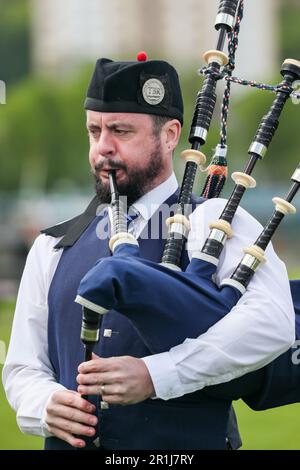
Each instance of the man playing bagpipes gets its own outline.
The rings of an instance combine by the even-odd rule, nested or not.
[[[4,384],[9,401],[17,413],[18,424],[24,432],[45,436],[47,449],[94,447],[109,449],[213,449],[238,448],[240,444],[230,399],[210,396],[201,391],[192,392],[193,384],[183,384],[183,398],[167,400],[149,399],[130,406],[112,405],[127,379],[131,384],[131,390],[149,379],[149,372],[142,358],[152,353],[128,318],[115,311],[103,316],[99,339],[94,352],[103,359],[92,359],[93,373],[84,365],[80,365],[79,390],[76,379],[78,366],[82,361],[83,351],[79,336],[81,325],[81,307],[74,302],[80,281],[99,258],[110,257],[106,227],[111,225],[106,211],[95,212],[100,203],[110,203],[109,170],[115,170],[119,193],[127,195],[129,204],[138,216],[132,223],[139,241],[141,256],[155,263],[160,263],[164,242],[161,235],[158,239],[147,239],[149,221],[163,202],[170,208],[177,201],[177,183],[172,172],[172,155],[178,141],[183,117],[182,99],[177,74],[168,63],[161,61],[115,62],[103,58],[97,61],[85,104],[90,145],[90,163],[97,182],[97,196],[82,216],[47,230],[36,241],[29,255],[20,288],[9,350],[3,373]],[[288,349],[294,341],[294,313],[285,266],[269,246],[266,252],[268,261],[256,274],[239,303],[219,322],[198,338],[197,362],[191,362],[187,367],[196,368],[199,381],[194,389],[233,379],[266,365]],[[260,225],[240,208],[232,224],[235,235],[223,251],[217,276],[221,279],[229,276],[239,259],[242,248],[252,243],[260,230]],[[218,217],[225,201],[217,200],[204,201],[193,196],[191,200],[195,224],[203,231],[197,234],[198,243],[203,242],[207,234],[207,222]],[[160,385],[168,392],[161,398],[172,398],[174,378],[178,365],[164,364],[171,375],[161,377],[162,360],[152,355],[152,368],[158,379],[152,376],[157,392]],[[119,378],[114,383],[106,378],[99,383],[97,377],[104,369],[104,373]],[[181,266],[184,271],[189,261],[185,252]],[[83,385],[82,375],[88,378],[90,386]],[[154,391],[146,389],[144,399]],[[81,394],[90,394],[88,403]],[[187,352],[186,345],[182,345],[183,355]],[[121,394],[126,397],[130,389]]]
[[[289,348],[294,340],[294,311],[285,267],[269,245],[266,251],[268,261],[256,274],[246,290],[243,264],[227,290],[234,289],[235,301],[226,298],[219,302],[218,285],[231,274],[239,259],[242,248],[254,242],[261,228],[257,221],[237,206],[245,189],[254,185],[251,173],[257,160],[262,158],[275,132],[282,109],[291,92],[291,84],[299,75],[299,64],[292,60],[285,61],[281,71],[285,81],[277,88],[274,104],[261,125],[250,152],[250,161],[244,173],[235,174],[236,185],[232,199],[224,206],[224,201],[198,198],[191,194],[196,170],[206,159],[199,149],[205,143],[216,101],[216,86],[229,59],[222,51],[226,35],[231,33],[236,40],[235,22],[238,0],[221,0],[215,26],[219,33],[216,49],[205,53],[206,73],[202,88],[198,95],[189,138],[192,148],[182,153],[187,166],[179,193],[171,159],[179,138],[183,119],[183,105],[178,77],[174,68],[164,61],[147,61],[144,54],[140,54],[137,62],[114,62],[104,58],[97,61],[85,102],[90,148],[89,160],[96,182],[97,195],[82,216],[46,230],[36,241],[28,257],[19,292],[10,346],[3,374],[4,383],[9,401],[16,411],[19,425],[23,431],[46,437],[46,449],[98,448],[107,449],[216,449],[237,448],[241,445],[231,401],[240,391],[214,389],[209,393],[197,389],[239,378],[268,364]],[[163,334],[169,322],[162,324],[163,314],[154,325],[160,333],[153,345],[153,328],[143,332],[137,305],[130,305],[130,275],[142,286],[138,296],[145,306],[161,291],[161,301],[154,306],[153,315],[163,306],[168,318],[168,301],[159,285],[153,290],[154,277],[147,283],[136,277],[138,270],[142,276],[147,268],[180,282],[178,292],[171,292],[180,304],[182,285],[193,285],[194,300],[206,302],[204,314],[195,316],[194,337],[197,351],[193,359],[190,340],[178,346],[179,362],[174,365],[167,353],[153,354],[166,350],[166,336],[171,346],[186,339],[194,313],[188,309],[189,321],[187,329],[170,308],[170,317],[176,320],[167,336]],[[191,268],[198,266],[184,248],[186,237],[188,246],[196,242],[198,255],[206,264],[215,258],[215,278],[208,281],[210,303],[205,292],[201,292]],[[203,252],[201,247],[207,235],[208,221],[217,219],[221,210],[224,218],[214,223]],[[249,252],[253,268],[263,256],[259,247]],[[128,214],[122,211],[118,194],[127,196]],[[121,313],[100,304],[118,301]],[[97,284],[98,274],[104,275],[107,290]],[[96,281],[96,297],[89,300],[90,288]],[[163,232],[166,217],[169,225],[167,243]],[[83,350],[79,337],[80,330],[85,349],[85,364],[82,364]],[[288,211],[288,201],[276,205]],[[221,144],[219,157],[224,159],[224,146]],[[78,290],[77,302],[83,304],[83,322],[80,304],[74,302]],[[189,222],[185,211],[187,205],[191,213]],[[188,371],[186,383],[179,376]],[[145,399],[154,395],[153,383],[158,399]],[[120,406],[113,403],[135,403],[130,406]],[[121,307],[119,295],[127,297]],[[105,211],[102,205],[110,203],[112,207]],[[119,267],[112,277],[109,270]],[[196,372],[197,381],[191,376],[190,371]],[[127,230],[127,219],[134,234]],[[234,237],[223,246],[234,230]],[[237,12],[237,26],[241,13]],[[98,357],[92,357],[93,348]]]
[[[271,255],[267,248],[272,236],[285,215],[296,211],[291,203],[300,186],[300,173],[299,164],[292,176],[292,185],[284,199],[274,198],[275,210],[271,218],[252,246],[245,248],[245,254],[233,272],[222,272],[222,262],[226,256],[225,241],[233,236],[236,230],[242,230],[241,224],[234,225],[233,217],[239,218],[238,205],[246,189],[255,186],[255,182],[250,175],[257,161],[263,158],[276,130],[285,103],[299,77],[300,63],[290,58],[284,62],[281,70],[284,80],[277,87],[255,84],[258,88],[274,90],[277,95],[268,113],[262,120],[249,150],[249,160],[243,173],[236,173],[232,176],[236,184],[230,199],[225,205],[220,200],[219,211],[219,220],[214,220],[213,213],[207,221],[204,206],[200,206],[191,216],[190,221],[186,219],[183,207],[189,199],[196,163],[203,163],[203,155],[197,150],[205,141],[215,101],[215,81],[224,59],[219,50],[206,52],[205,58],[208,64],[206,80],[197,98],[196,109],[189,138],[193,149],[182,153],[187,163],[175,217],[168,218],[170,231],[160,266],[145,259],[135,239],[126,235],[125,230],[116,224],[110,247],[115,256],[109,260],[100,260],[81,282],[76,300],[83,306],[83,326],[81,336],[86,348],[86,358],[90,359],[94,338],[99,327],[99,317],[113,308],[129,318],[152,354],[164,351],[188,338],[183,344],[172,348],[169,352],[143,358],[147,366],[147,371],[141,361],[132,357],[124,357],[94,360],[80,366],[78,380],[80,393],[89,394],[100,393],[107,404],[118,404],[135,403],[153,396],[165,399],[177,397],[203,388],[208,383],[226,382],[237,376],[231,371],[242,370],[243,361],[245,376],[226,384],[204,390],[209,396],[231,399],[243,397],[255,410],[299,401],[299,376],[297,352],[294,347],[264,368],[248,375],[245,357],[257,352],[260,340],[259,335],[249,342],[245,341],[245,356],[232,354],[237,344],[230,331],[226,331],[227,343],[223,350],[222,360],[212,367],[210,362],[203,359],[203,352],[211,349],[206,333],[194,338],[227,314],[237,310],[233,307],[241,296],[255,287],[251,279],[259,266]],[[190,227],[198,245],[190,250],[191,261],[185,272],[176,273],[182,269],[181,251],[184,239]],[[223,343],[226,322],[220,321],[207,332],[214,336],[215,346]],[[223,135],[211,168],[217,163],[219,172],[226,153]],[[299,307],[299,280],[291,283],[297,326]],[[236,328],[241,328],[241,337],[248,333],[244,317],[240,314],[236,319]],[[115,199],[116,189],[112,181],[112,206],[117,205],[115,220],[119,221],[119,207]],[[211,178],[216,195],[219,191],[216,171]],[[217,48],[222,48],[222,27]],[[222,109],[228,110],[228,93]],[[200,238],[208,224],[211,230]],[[253,303],[259,307],[259,299],[255,298]],[[252,303],[244,298],[245,304],[249,307]],[[216,208],[218,203],[212,202],[212,207]],[[203,192],[208,197],[210,190]],[[264,281],[268,285],[268,275]],[[237,82],[250,82],[233,79]],[[238,13],[237,24],[240,20]]]

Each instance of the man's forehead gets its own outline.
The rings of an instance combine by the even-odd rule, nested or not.
[[[145,124],[146,122],[150,123],[151,119],[150,115],[139,113],[117,113],[99,112],[95,111],[87,110],[87,124],[95,123],[96,124],[113,124],[117,123],[132,124],[137,124],[141,123]]]

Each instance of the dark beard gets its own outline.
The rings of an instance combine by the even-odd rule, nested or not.
[[[112,160],[110,161],[106,160],[106,161],[111,169],[123,169],[127,175],[126,181],[120,182],[118,185],[119,194],[127,197],[127,203],[128,207],[153,188],[153,181],[160,173],[162,166],[162,157],[160,149],[160,144],[158,144],[150,157],[150,162],[148,166],[137,171],[133,170],[129,173],[127,167],[124,163],[117,163]],[[106,185],[94,174],[95,182],[95,190],[102,204],[111,203],[111,195],[108,182]],[[101,167],[96,166],[94,170],[99,171]]]

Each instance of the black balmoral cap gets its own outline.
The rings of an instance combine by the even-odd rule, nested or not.
[[[94,72],[87,92],[87,96],[84,105],[85,109],[102,112],[118,112],[151,114],[165,116],[178,119],[183,125],[183,102],[178,75],[175,69],[167,62],[158,60],[123,62],[115,62],[109,59],[102,58],[97,60]]]

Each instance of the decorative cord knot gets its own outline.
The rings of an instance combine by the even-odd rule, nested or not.
[[[217,72],[214,70],[212,70],[206,66],[204,66],[198,70],[198,75],[205,75],[210,74],[214,79],[219,80],[223,79],[223,72]]]
[[[294,91],[292,87],[284,84],[282,83],[279,84],[273,87],[273,91],[277,93],[277,92],[281,92],[285,93],[289,95],[291,95],[293,92]]]

